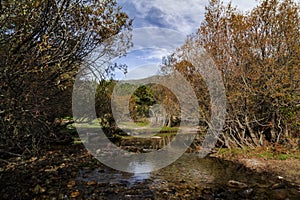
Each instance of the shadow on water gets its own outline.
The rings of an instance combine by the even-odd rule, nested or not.
[[[195,154],[184,154],[182,157],[172,164],[160,170],[149,173],[138,173],[134,174],[117,171],[106,167],[99,169],[81,169],[76,180],[82,182],[80,190],[86,191],[86,198],[95,199],[101,198],[102,199],[299,199],[300,195],[298,186],[293,185],[283,180],[280,180],[275,176],[268,174],[257,173],[240,165],[214,158],[209,158],[201,159]],[[137,171],[150,166],[143,166],[133,163]],[[93,185],[92,190],[89,186]]]

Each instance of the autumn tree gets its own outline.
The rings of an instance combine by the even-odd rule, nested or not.
[[[160,104],[163,109],[164,109],[165,113],[165,122],[164,126],[173,127],[171,126],[178,125],[180,118],[180,105],[177,98],[172,91],[171,91],[167,88],[161,85],[157,84],[153,84],[152,86],[151,84],[151,90],[152,90],[156,100],[156,104]]]
[[[216,65],[222,73],[227,95],[227,119],[222,140],[226,146],[253,147],[271,142],[286,143],[291,136],[296,136],[299,130],[299,111],[300,93],[299,89],[300,73],[299,66],[300,50],[299,31],[300,26],[299,9],[296,3],[291,0],[264,0],[250,12],[242,13],[230,4],[224,5],[220,0],[211,0],[206,9],[205,19],[195,35],[191,36],[187,43],[191,43],[198,48],[204,47],[214,60]],[[175,58],[187,49],[189,45],[183,45],[175,54]],[[182,59],[175,59],[173,66],[183,63]]]
[[[192,87],[197,97],[199,106],[198,111],[200,115],[200,122],[202,125],[208,123],[210,116],[210,107],[209,105],[210,99],[206,85],[201,73],[190,61],[183,59],[183,55],[187,53],[188,47],[186,45],[181,48],[179,52],[175,52],[170,56],[163,58],[163,63],[161,68],[163,73],[169,73],[173,70],[180,73],[189,83]],[[165,100],[162,102],[168,107],[173,107],[173,111],[174,115],[178,117],[180,112],[179,111],[180,108],[178,104],[178,101],[175,96],[171,94],[167,92],[161,92],[161,95],[165,95]],[[188,102],[190,97],[186,96],[185,102]]]
[[[108,54],[123,55],[130,44],[130,36],[119,34],[130,29],[131,20],[118,6],[115,0],[96,1],[92,0],[85,1],[81,0],[41,0],[21,1],[3,0],[0,9],[0,80],[0,126],[1,130],[0,143],[5,145],[0,147],[9,150],[18,150],[30,149],[48,141],[49,135],[53,130],[54,121],[55,117],[62,116],[71,105],[60,106],[63,101],[69,103],[74,78],[80,68],[96,67],[99,72],[102,66],[93,65],[92,59],[101,58]],[[121,36],[113,41],[106,42],[110,37]],[[92,54],[93,58],[87,57]],[[58,107],[63,110],[56,109]]]

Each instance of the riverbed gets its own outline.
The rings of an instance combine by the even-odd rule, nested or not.
[[[127,173],[114,170],[108,168],[94,169],[81,169],[78,174],[77,179],[78,183],[78,189],[82,191],[88,191],[88,182],[93,181],[95,192],[88,192],[85,194],[87,198],[95,199],[99,198],[104,199],[295,199],[299,199],[300,195],[299,187],[277,177],[266,173],[257,173],[246,168],[242,165],[235,164],[229,161],[225,161],[215,158],[200,158],[195,154],[189,154],[185,153],[174,163],[160,170],[148,173]]]

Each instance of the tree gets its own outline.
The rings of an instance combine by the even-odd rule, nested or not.
[[[299,82],[300,78],[299,62],[300,54],[300,43],[299,39],[300,29],[300,22],[299,9],[296,3],[291,0],[264,0],[250,12],[245,14],[232,7],[231,4],[225,5],[218,0],[211,0],[206,9],[205,20],[200,27],[197,33],[187,41],[200,48],[204,47],[214,60],[218,68],[222,72],[228,101],[227,110],[228,116],[224,130],[223,141],[228,147],[237,145],[241,147],[248,146],[252,147],[265,144],[269,142],[287,142],[292,135],[296,135],[299,130],[300,98]],[[176,59],[189,46],[184,44],[171,60],[173,60],[172,66],[177,66],[184,61]],[[197,86],[201,88],[202,84]]]
[[[183,54],[187,53],[188,47],[183,45],[179,52],[176,52],[170,56],[163,59],[162,71],[166,73],[173,71],[171,70],[178,72],[184,76],[184,77],[189,83],[193,88],[198,100],[199,108],[200,119],[201,124],[206,124],[209,120],[210,116],[210,112],[209,101],[210,99],[206,85],[201,73],[198,70],[192,63],[183,59]],[[164,90],[159,90],[158,95],[163,96],[162,100],[163,105],[167,108],[167,113],[170,114],[169,124],[172,124],[171,120],[173,117],[171,116],[177,116],[174,118],[180,118],[180,112],[184,112],[180,108],[179,103],[175,96],[169,90],[163,89]],[[185,103],[189,102],[189,96],[185,96]],[[188,109],[189,115],[194,112]],[[191,108],[194,109],[196,108]]]
[[[143,119],[151,117],[149,116],[149,112],[150,106],[151,106],[156,103],[155,97],[154,96],[152,92],[150,87],[145,85],[143,85],[138,88],[135,91],[131,97],[129,107],[130,105],[130,112],[131,118],[135,121],[143,121]]]
[[[157,101],[156,103],[161,105],[165,112],[165,115],[167,115],[163,117],[167,118],[164,120],[165,122],[164,126],[172,127],[174,125],[178,124],[178,122],[180,119],[180,107],[179,102],[177,98],[173,93],[172,91],[171,91],[167,88],[161,85],[157,84],[153,85],[152,84],[151,89],[152,89]],[[171,85],[173,83],[167,83]]]
[[[44,0],[18,1],[7,0],[1,1],[0,20],[0,54],[1,58],[0,63],[0,99],[0,120],[1,134],[0,138],[1,144],[5,144],[3,148],[24,149],[46,142],[53,126],[54,118],[62,115],[66,109],[61,110],[62,114],[57,112],[56,105],[59,105],[71,97],[72,86],[75,76],[83,66],[91,67],[91,63],[86,60],[91,53],[95,56],[102,57],[107,54],[123,55],[130,44],[130,36],[123,35],[117,40],[106,42],[110,38],[130,29],[131,21],[126,14],[117,5],[115,0],[96,1],[92,0],[85,1],[81,0]],[[71,104],[65,107],[70,108]],[[64,93],[65,97],[60,95]]]

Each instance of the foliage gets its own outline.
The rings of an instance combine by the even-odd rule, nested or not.
[[[100,120],[101,126],[111,130],[112,132],[116,131],[116,126],[112,112],[112,94],[114,89],[119,90],[115,92],[119,94],[114,98],[119,98],[122,100],[126,101],[126,99],[130,99],[129,106],[129,110],[130,118],[134,120],[138,125],[142,126],[148,123],[146,119],[149,118],[149,110],[150,106],[156,102],[154,97],[149,87],[144,85],[136,89],[132,95],[128,96],[129,94],[136,86],[128,83],[122,84],[118,87],[115,87],[118,81],[110,80],[103,80],[97,85],[96,100],[95,98],[97,116]]]
[[[95,98],[95,102],[96,114],[99,119],[101,127],[112,127],[114,126],[114,122],[112,114],[111,105],[111,98],[114,87],[116,84],[116,82],[112,80],[102,80],[98,85]]]
[[[222,140],[225,145],[229,147],[238,145],[242,147],[247,146],[253,147],[273,142],[286,143],[291,136],[299,135],[300,93],[300,72],[299,68],[300,56],[300,22],[299,9],[296,3],[291,0],[264,0],[255,8],[251,12],[243,13],[239,11],[230,4],[224,5],[220,0],[211,0],[206,9],[205,19],[195,35],[191,36],[183,46],[168,59],[170,63],[164,66],[173,66],[172,68],[181,72],[187,76],[186,68],[193,69],[191,65],[182,59],[182,52],[186,51],[190,44],[199,48],[204,47],[214,60],[216,65],[222,73],[228,100],[227,119]],[[206,95],[203,99],[199,99],[204,105],[204,112],[208,112],[209,107]],[[203,88],[203,83],[195,83],[196,87]],[[197,76],[194,80],[200,80]],[[208,115],[203,117],[207,119]]]
[[[40,0],[21,1],[3,0],[0,7],[0,77],[1,81],[0,86],[0,126],[1,130],[0,143],[10,150],[17,149],[28,150],[38,146],[38,144],[47,142],[49,135],[55,124],[53,119],[66,115],[70,115],[72,83],[81,66],[92,67],[86,59],[91,54],[101,56],[107,54],[120,54],[124,53],[129,44],[129,37],[122,37],[118,40],[105,43],[106,40],[122,32],[130,29],[131,21],[125,13],[121,11],[114,0],[97,1],[91,0],[86,1],[80,0]],[[121,48],[114,43],[120,43]]]
[[[131,118],[135,121],[143,121],[139,119],[141,119],[150,117],[149,112],[150,106],[151,106],[156,103],[156,101],[154,96],[152,93],[151,89],[147,86],[144,85],[136,89],[130,100],[130,104],[129,105]]]
[[[201,74],[196,67],[189,62],[185,60],[181,59],[181,54],[177,52],[167,57],[163,58],[163,64],[161,68],[163,72],[167,72],[173,70],[177,71],[184,76],[184,77],[189,83],[192,86],[198,100],[200,119],[199,119],[201,124],[206,124],[210,117],[210,108],[209,103],[210,99],[208,91],[204,80]],[[184,112],[180,109],[178,100],[175,95],[165,88],[160,89],[158,85],[157,90],[163,105],[167,108],[167,112],[171,118],[169,121],[173,121],[172,118],[180,118],[180,112]],[[189,96],[186,96],[184,100],[185,102],[189,102]],[[193,113],[192,111],[188,111],[186,112]],[[172,122],[168,125],[174,124]],[[195,109],[194,107],[191,109]]]

